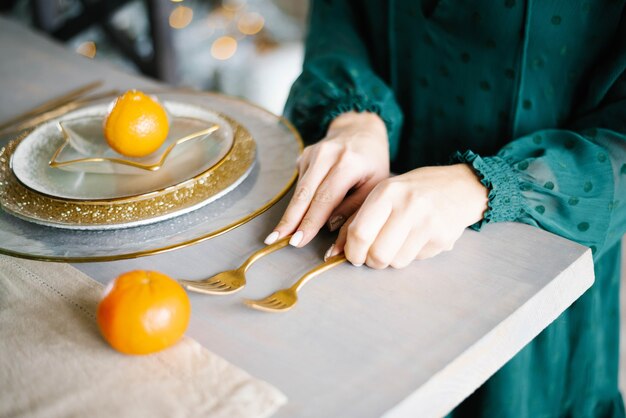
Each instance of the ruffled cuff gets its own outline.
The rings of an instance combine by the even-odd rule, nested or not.
[[[386,126],[389,137],[391,135],[393,127],[392,121],[388,118],[386,118],[379,104],[366,98],[364,95],[350,95],[337,100],[326,111],[321,123],[323,130],[327,131],[329,125],[335,118],[344,113],[355,111],[360,113],[363,112],[369,112],[377,114],[382,119]]]
[[[525,206],[523,197],[520,191],[520,181],[518,176],[514,169],[502,158],[496,156],[483,158],[469,150],[463,153],[457,152],[451,157],[451,161],[455,163],[466,163],[471,165],[475,172],[479,175],[481,183],[489,189],[488,200],[488,208],[484,215],[482,220],[471,226],[472,229],[479,230],[485,223],[514,221],[520,217],[525,211]]]

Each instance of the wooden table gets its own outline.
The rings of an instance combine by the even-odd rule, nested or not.
[[[287,248],[262,260],[249,271],[249,286],[240,293],[226,297],[191,295],[193,314],[188,334],[210,350],[283,391],[290,402],[278,412],[278,417],[310,417],[439,416],[448,412],[469,395],[582,294],[593,283],[593,264],[589,249],[546,232],[522,224],[496,224],[479,233],[467,230],[453,251],[427,261],[415,262],[404,270],[375,271],[364,267],[340,266],[313,280],[302,290],[299,305],[287,314],[271,314],[250,310],[240,302],[243,297],[260,297],[288,284],[319,262],[332,237],[325,232],[304,249]],[[92,62],[58,46],[13,23],[0,18],[0,122],[79,84],[98,78],[106,79],[108,87],[128,88],[154,86],[149,81],[120,72],[104,64]],[[150,257],[105,263],[80,264],[75,266],[103,284],[120,273],[132,269],[155,269],[179,278],[201,278],[238,265],[250,252],[259,247],[287,204],[285,199],[256,219],[224,235],[190,247]]]

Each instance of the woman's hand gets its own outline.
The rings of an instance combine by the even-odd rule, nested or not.
[[[424,259],[432,257],[444,251],[451,250],[465,228],[482,219],[488,203],[488,189],[482,185],[472,168],[465,164],[448,166],[420,168],[399,176],[393,177],[379,183],[369,195],[357,213],[343,225],[336,242],[327,252],[325,258],[344,252],[348,260],[353,264],[358,266],[364,263],[373,268],[380,269],[388,267],[403,268],[416,259]]]
[[[296,231],[290,241],[291,245],[298,247],[306,245],[318,232],[327,221],[331,230],[336,230],[357,210],[372,189],[382,180],[389,176],[389,153],[386,126],[380,117],[373,113],[363,113],[349,112],[339,116],[330,125],[326,137],[318,143],[305,148],[298,162],[299,178],[294,194],[282,218],[272,233],[266,238],[265,243],[270,244],[282,237]]]

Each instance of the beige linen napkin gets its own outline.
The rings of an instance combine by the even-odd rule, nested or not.
[[[174,346],[162,352],[146,356],[125,356],[111,349],[99,335],[95,319],[95,309],[102,292],[102,285],[67,264],[52,264],[0,256],[0,417],[34,417],[145,417],[267,417],[286,401],[283,394],[268,384],[258,380],[202,347],[193,339],[185,338]]]

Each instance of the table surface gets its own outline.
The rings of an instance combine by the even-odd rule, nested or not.
[[[222,297],[191,294],[193,313],[188,335],[234,364],[280,388],[290,400],[276,415],[282,417],[442,416],[461,402],[581,295],[593,283],[593,264],[589,249],[529,226],[511,223],[487,226],[481,233],[467,230],[452,251],[430,260],[415,262],[406,269],[378,271],[344,264],[312,280],[301,292],[299,304],[290,312],[276,315],[252,310],[242,304],[242,297],[258,298],[287,285],[320,261],[333,236],[324,232],[304,249],[286,248],[259,261],[248,272],[249,285],[238,294]],[[106,88],[143,88],[156,86],[149,80],[120,72],[109,65],[83,58],[10,21],[0,18],[0,122],[81,84],[100,78],[106,80]],[[103,284],[123,271],[140,268],[159,270],[176,278],[199,279],[238,265],[257,247],[279,218],[288,200],[284,199],[263,215],[228,233],[193,246],[153,256],[116,262],[79,264],[78,268]]]

